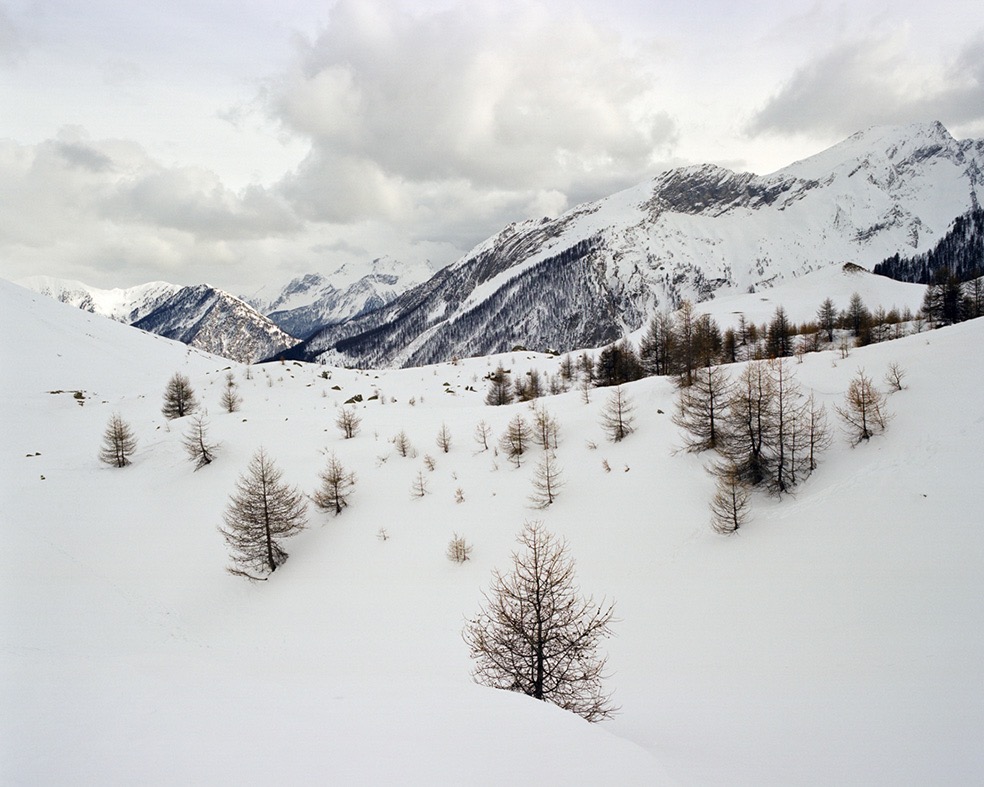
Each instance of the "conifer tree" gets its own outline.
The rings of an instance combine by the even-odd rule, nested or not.
[[[436,442],[439,448],[445,453],[449,452],[452,440],[450,431],[445,423],[442,424],[437,435]]]
[[[886,428],[889,417],[885,396],[875,388],[870,377],[861,369],[850,383],[843,405],[835,408],[844,423],[852,443],[857,444],[869,439]]]
[[[559,432],[559,424],[555,418],[543,407],[536,407],[533,412],[532,439],[539,446],[545,449],[557,448]]]
[[[199,414],[192,419],[188,433],[184,437],[183,443],[189,457],[196,465],[195,470],[200,469],[213,461],[218,446],[210,442],[207,434],[208,424],[203,415]]]
[[[646,375],[653,376],[669,375],[673,373],[675,366],[675,360],[674,356],[676,340],[672,316],[658,311],[652,318],[640,343],[640,362]]]
[[[526,551],[513,554],[513,570],[506,576],[494,570],[491,585],[479,614],[466,625],[463,635],[474,664],[473,678],[482,685],[519,692],[540,700],[550,702],[594,722],[609,718],[616,710],[602,686],[607,659],[598,652],[600,642],[610,635],[614,612],[612,604],[596,604],[580,595],[575,578],[575,566],[566,544],[547,531],[540,522],[526,523],[519,539]]]
[[[242,403],[242,398],[238,395],[234,378],[231,372],[226,375],[226,385],[220,400],[220,404],[229,414],[239,410]]]
[[[339,515],[348,504],[348,499],[354,489],[356,478],[354,472],[347,471],[334,453],[328,453],[326,465],[319,477],[321,482],[320,488],[314,493],[313,498],[316,505],[323,510]]]
[[[750,496],[746,482],[742,478],[741,470],[731,462],[724,462],[711,470],[717,480],[717,487],[710,505],[712,516],[711,523],[714,530],[722,534],[730,534],[735,532],[746,523],[749,515]]]
[[[501,447],[518,468],[521,464],[521,458],[528,449],[532,438],[532,432],[529,425],[521,414],[517,413],[508,423],[507,428],[500,441]]]
[[[358,433],[361,423],[361,418],[356,411],[354,407],[344,406],[340,407],[336,416],[335,423],[345,439],[351,439]]]
[[[612,391],[601,414],[601,423],[610,440],[614,442],[619,442],[634,431],[633,426],[633,417],[634,405],[621,386],[616,386]]]
[[[474,438],[479,445],[481,446],[483,451],[487,451],[489,448],[489,439],[492,435],[492,429],[486,421],[482,420],[475,427]]]
[[[487,405],[496,406],[510,404],[513,400],[510,382],[510,374],[500,364],[496,369],[488,378],[489,382],[485,401]]]
[[[734,385],[728,406],[729,421],[726,433],[727,439],[721,450],[737,467],[742,480],[753,486],[762,482],[770,476],[772,467],[772,448],[775,442],[774,403],[775,389],[766,361],[753,361],[748,363]]]
[[[265,579],[287,560],[288,555],[278,540],[299,533],[306,525],[306,503],[297,489],[282,482],[283,475],[261,447],[254,455],[245,473],[240,476],[235,492],[231,497],[224,517],[225,527],[219,528],[231,550],[232,565],[227,569],[232,574],[252,579]]]
[[[197,407],[197,401],[188,377],[176,372],[169,381],[164,394],[164,403],[162,407],[162,414],[170,420],[183,417],[194,411]]]
[[[564,485],[561,476],[561,469],[558,465],[554,454],[551,450],[547,450],[541,455],[534,472],[533,483],[534,491],[530,498],[532,504],[538,508],[546,508],[554,502],[560,489]]]
[[[674,423],[686,431],[685,445],[688,451],[696,452],[715,449],[722,443],[727,422],[726,409],[731,393],[731,383],[727,370],[720,366],[707,366],[693,372],[692,383],[689,387],[683,385],[684,377],[679,378],[677,412],[674,417]]]
[[[135,452],[137,443],[136,439],[129,424],[124,421],[119,413],[113,413],[107,425],[103,438],[103,444],[99,456],[100,460],[107,464],[120,468],[128,466],[131,462],[131,456]]]

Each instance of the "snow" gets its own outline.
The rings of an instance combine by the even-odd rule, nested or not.
[[[744,315],[747,322],[759,325],[770,322],[781,305],[793,323],[815,322],[818,309],[825,298],[830,298],[839,312],[847,308],[854,293],[859,294],[870,312],[882,307],[887,312],[894,308],[901,312],[907,308],[914,314],[921,308],[926,289],[925,285],[900,282],[865,271],[834,265],[804,275],[756,293],[740,293],[732,291],[720,291],[714,299],[695,304],[696,313],[712,315],[722,329],[737,326],[739,315]]]
[[[119,321],[134,322],[157,306],[160,302],[182,290],[181,286],[159,281],[151,282],[128,288],[100,289],[74,280],[60,279],[48,276],[31,276],[18,281],[20,285],[37,292],[50,295],[56,298],[65,297],[67,302],[77,305],[87,296],[93,312]]]
[[[894,417],[886,433],[855,449],[840,435],[809,482],[780,502],[755,494],[751,522],[733,538],[717,536],[708,526],[708,457],[680,452],[671,381],[647,378],[625,388],[636,405],[636,432],[618,445],[606,442],[597,418],[608,392],[594,389],[587,405],[576,391],[540,401],[562,424],[558,458],[566,485],[547,512],[528,507],[535,453],[520,469],[478,448],[471,433],[483,418],[497,437],[521,406],[485,407],[483,376],[501,362],[514,373],[555,371],[559,360],[520,352],[419,369],[362,372],[296,364],[243,367],[0,283],[3,547],[8,558],[0,583],[0,782],[54,784],[468,783],[629,784],[980,783],[984,776],[984,673],[979,656],[984,646],[984,532],[977,478],[984,423],[981,413],[983,320],[840,354],[818,352],[790,368],[831,407],[861,366],[877,381],[893,360],[906,368],[908,388],[888,397]],[[616,636],[605,643],[619,716],[597,726],[527,697],[474,686],[460,629],[477,608],[493,567],[506,570],[522,522],[535,517],[568,539],[584,593],[616,600]],[[309,529],[283,544],[292,557],[269,581],[252,584],[224,573],[228,551],[217,528],[236,479],[260,444],[301,490],[312,493],[329,448],[359,477],[350,507],[336,519],[311,508]],[[165,422],[159,411],[165,384],[174,371],[186,373],[207,407],[211,438],[222,445],[217,461],[196,472],[180,446],[186,421]],[[102,430],[114,410],[130,422],[140,442],[133,466],[120,470],[97,463]],[[333,425],[335,408],[354,394],[385,398],[359,404],[362,429],[345,441]],[[244,408],[232,415],[218,407],[227,367],[235,374]],[[472,560],[455,566],[443,554],[453,531],[473,544]],[[412,500],[409,488],[428,453],[436,463],[425,498]],[[403,428],[419,455],[399,458],[388,440]],[[442,422],[454,437],[447,455],[434,442]],[[829,292],[809,298],[812,311]]]

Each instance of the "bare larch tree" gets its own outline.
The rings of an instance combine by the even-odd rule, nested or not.
[[[188,377],[179,373],[175,373],[167,384],[164,395],[164,403],[162,407],[162,414],[169,419],[176,419],[189,414],[197,408],[197,401]]]
[[[199,414],[192,419],[188,433],[184,436],[183,444],[189,457],[196,465],[196,470],[200,469],[213,461],[217,449],[217,445],[209,441],[207,433],[208,424],[203,415]]]
[[[103,438],[103,443],[99,456],[100,460],[110,465],[120,468],[125,467],[131,463],[131,456],[136,450],[136,439],[130,426],[124,421],[119,413],[113,413],[107,425]]]
[[[712,468],[712,474],[717,478],[717,487],[710,505],[712,517],[711,522],[714,531],[723,534],[730,534],[735,532],[746,523],[749,515],[750,497],[748,487],[738,467],[730,461],[726,461]]]
[[[348,498],[354,489],[356,478],[354,472],[347,471],[334,453],[329,453],[325,468],[320,474],[321,487],[313,494],[314,503],[322,509],[333,513],[337,515],[342,513],[343,508],[348,505]]]
[[[519,538],[526,551],[513,554],[513,570],[505,576],[494,570],[491,585],[480,613],[466,624],[463,634],[473,660],[475,680],[482,685],[519,692],[571,711],[593,722],[610,717],[616,710],[602,686],[607,658],[598,652],[600,641],[612,634],[613,606],[604,602],[597,604],[581,596],[575,580],[575,567],[565,542],[548,532],[540,522],[527,522]]]
[[[277,540],[298,533],[306,526],[306,503],[297,489],[283,482],[281,472],[261,447],[254,455],[245,473],[241,475],[237,483],[236,493],[232,495],[224,516],[225,525],[220,529],[232,552],[232,565],[227,569],[230,573],[252,579],[265,579],[287,560],[288,555]]]
[[[500,442],[502,450],[506,452],[510,459],[519,467],[521,463],[523,454],[528,450],[532,437],[532,430],[521,414],[517,413],[509,422]]]
[[[445,423],[442,423],[437,435],[436,440],[437,445],[444,453],[448,453],[451,447],[452,439],[450,431]]]
[[[554,502],[560,489],[564,485],[561,476],[561,469],[558,465],[553,451],[545,450],[536,466],[534,471],[533,482],[534,491],[530,498],[532,505],[538,508],[546,508]]]
[[[611,392],[601,414],[602,427],[613,442],[619,442],[633,431],[633,414],[634,406],[630,399],[621,386],[615,386]]]
[[[731,394],[731,384],[727,370],[721,366],[709,366],[693,370],[691,386],[685,385],[685,377],[681,376],[678,380],[679,385],[677,411],[673,419],[675,424],[686,431],[685,446],[688,451],[697,452],[716,449],[723,440],[725,432],[727,403]]]
[[[870,378],[861,369],[850,383],[845,398],[844,405],[835,407],[836,411],[843,421],[852,443],[856,444],[868,440],[875,434],[885,429],[889,418],[885,395],[876,389]]]
[[[361,418],[357,413],[354,408],[343,406],[340,407],[336,417],[335,423],[343,435],[344,439],[351,439],[358,433],[361,422]]]

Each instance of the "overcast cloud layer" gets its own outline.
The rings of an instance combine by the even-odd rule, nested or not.
[[[386,254],[399,259],[447,264],[510,221],[553,214],[645,179],[666,166],[708,161],[764,173],[776,169],[870,125],[941,120],[957,137],[984,136],[984,14],[975,3],[854,3],[850,7],[819,2],[760,4],[751,9],[724,3],[534,3],[342,0],[331,5],[300,0],[256,4],[171,2],[164,10],[138,3],[15,0],[0,8],[0,255],[0,277],[50,274],[102,286],[127,286],[157,278],[179,283],[209,282],[241,294]]]

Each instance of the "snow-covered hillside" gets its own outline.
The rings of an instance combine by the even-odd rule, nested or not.
[[[815,156],[762,177],[709,165],[667,171],[647,182],[595,202],[581,205],[554,219],[530,220],[509,226],[421,286],[408,292],[385,308],[310,336],[298,356],[359,365],[416,365],[521,346],[562,350],[611,342],[640,327],[655,308],[675,308],[682,297],[701,302],[721,291],[760,291],[815,270],[848,262],[868,268],[896,253],[907,255],[930,248],[944,235],[954,219],[984,199],[984,142],[972,140],[958,143],[939,122],[866,130]]]
[[[830,298],[839,312],[846,309],[853,295],[857,292],[871,311],[879,309],[918,312],[922,305],[926,289],[924,285],[899,282],[849,265],[845,266],[829,266],[756,293],[744,293],[724,290],[714,299],[696,304],[696,313],[712,315],[722,329],[737,327],[738,315],[743,315],[746,321],[759,325],[769,322],[774,316],[777,307],[783,307],[789,319],[798,324],[815,321],[818,308],[825,298]]]
[[[671,381],[652,377],[625,387],[635,406],[636,432],[618,445],[607,442],[598,420],[608,392],[594,389],[587,405],[577,390],[540,401],[561,423],[558,457],[566,484],[548,511],[529,508],[534,456],[519,469],[474,442],[475,425],[484,418],[497,437],[523,405],[484,406],[484,376],[501,361],[514,372],[555,370],[559,360],[524,352],[415,369],[362,372],[291,363],[232,368],[243,403],[240,413],[218,407],[229,362],[85,313],[0,281],[3,545],[8,561],[0,577],[0,781],[12,784],[202,783],[497,784],[516,781],[550,784],[973,784],[984,780],[984,666],[984,530],[976,478],[983,435],[982,319],[840,354],[816,353],[790,368],[829,407],[861,366],[877,380],[893,360],[906,368],[908,388],[888,397],[894,417],[886,433],[855,449],[839,437],[808,482],[781,502],[755,494],[751,522],[734,537],[717,536],[708,525],[708,457],[680,452]],[[619,716],[598,726],[523,696],[473,685],[461,626],[477,610],[494,566],[506,571],[523,521],[536,518],[569,541],[583,592],[616,600],[616,636],[605,643]],[[358,475],[350,507],[336,519],[311,508],[309,529],[284,544],[291,557],[267,582],[252,583],[226,575],[227,548],[217,528],[237,478],[260,445],[307,494],[314,490],[329,449]],[[187,374],[208,411],[210,436],[222,445],[216,462],[196,472],[180,445],[189,420],[165,421],[159,412],[164,387],[175,370]],[[104,426],[114,410],[132,425],[140,444],[132,466],[115,470],[96,460]],[[362,431],[345,441],[333,424],[337,406],[359,393]],[[443,553],[453,531],[473,544],[472,560],[456,566]],[[404,429],[418,454],[400,458],[389,440]],[[447,455],[434,442],[442,423],[454,438]],[[415,500],[410,486],[421,471],[430,493]]]

